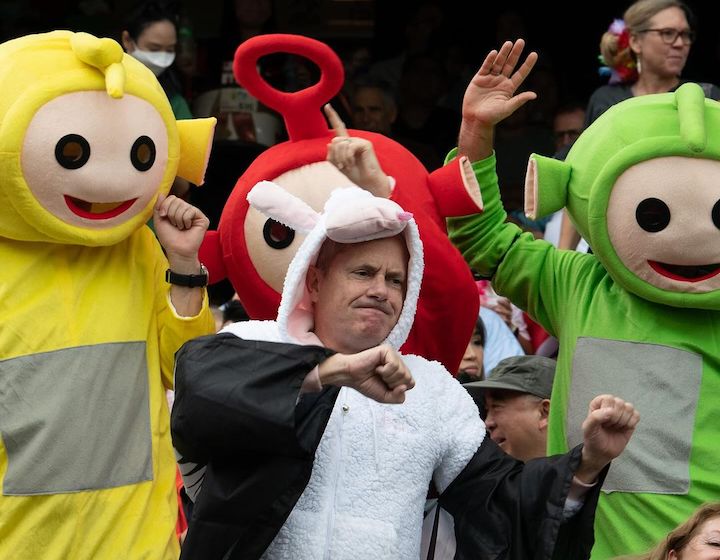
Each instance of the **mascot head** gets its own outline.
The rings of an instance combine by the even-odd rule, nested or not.
[[[198,184],[202,182],[215,119],[176,122],[164,91],[151,71],[124,52],[117,42],[83,33],[55,32],[26,36],[0,45],[0,236],[18,240],[97,246],[114,244],[128,236],[148,220],[158,193],[168,193],[176,174]]]
[[[594,122],[578,139],[563,162],[535,155],[531,156],[526,184],[526,213],[530,216],[542,216],[566,206],[578,230],[588,241],[597,257],[615,281],[634,294],[657,303],[689,308],[720,309],[720,103],[706,99],[700,85],[687,83],[673,93],[641,96],[615,105]]]

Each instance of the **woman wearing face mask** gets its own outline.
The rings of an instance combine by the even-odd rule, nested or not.
[[[158,78],[170,102],[174,114],[177,119],[188,119],[193,117],[188,104],[182,94],[182,87],[173,65],[177,40],[177,14],[166,5],[160,2],[140,2],[129,15],[121,35],[121,41],[126,52],[147,66]]]
[[[121,36],[121,42],[126,52],[148,67],[157,77],[167,96],[176,119],[189,119],[193,118],[190,108],[182,93],[182,86],[173,65],[177,40],[177,13],[162,2],[146,2],[141,0],[128,15]],[[190,182],[178,176],[174,182],[170,192],[174,195],[187,200],[190,192]]]

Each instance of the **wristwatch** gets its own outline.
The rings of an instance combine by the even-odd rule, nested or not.
[[[176,273],[169,269],[166,272],[165,278],[166,282],[175,285],[192,288],[200,287],[204,287],[208,285],[209,275],[206,267],[202,264],[200,264],[201,272],[198,274],[191,274],[189,275]]]

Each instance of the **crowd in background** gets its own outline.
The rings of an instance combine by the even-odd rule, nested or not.
[[[69,17],[66,25],[116,37],[126,52],[151,68],[167,93],[177,119],[215,115],[219,119],[204,193],[178,179],[172,191],[202,208],[216,227],[222,206],[235,181],[254,157],[268,147],[288,139],[281,116],[254,99],[234,81],[231,58],[239,43],[258,34],[276,31],[273,0],[237,0],[227,4],[220,36],[201,39],[193,36],[191,23],[181,2],[142,2],[123,14],[121,27],[107,23],[101,1],[94,13],[80,11]],[[345,86],[331,103],[348,127],[385,134],[409,149],[430,171],[441,166],[449,150],[456,145],[463,91],[480,62],[467,49],[467,39],[453,34],[453,18],[460,14],[437,2],[411,3],[397,34],[401,49],[390,57],[359,41],[338,42],[337,49],[345,68]],[[502,197],[509,219],[538,238],[544,238],[560,248],[590,251],[561,212],[542,220],[528,220],[523,211],[523,190],[527,160],[531,152],[562,159],[585,127],[612,104],[629,97],[674,90],[678,86],[694,36],[657,32],[657,42],[683,54],[668,71],[674,78],[667,81],[665,62],[652,52],[641,60],[628,56],[626,26],[645,26],[641,13],[635,23],[630,18],[609,28],[603,39],[603,60],[611,83],[590,93],[581,87],[567,87],[567,70],[560,61],[540,53],[540,59],[524,88],[539,93],[536,101],[525,105],[496,128],[495,146]],[[489,280],[476,275],[481,312],[458,374],[483,411],[491,437],[506,443],[506,451],[512,453],[513,436],[533,450],[515,454],[524,460],[541,455],[552,381],[552,363],[558,352],[558,342],[511,302],[495,293]],[[299,91],[317,80],[317,68],[296,56],[271,56],[261,61],[261,74],[273,86],[284,91]],[[221,283],[209,289],[218,330],[229,323],[249,319],[228,283]],[[493,41],[531,36],[531,24],[517,11],[506,11],[497,16]],[[718,520],[718,509],[704,510],[673,534],[673,551],[695,542],[697,534]],[[35,18],[18,16],[6,37],[60,27]],[[507,403],[520,395],[515,415],[503,423],[498,402]],[[525,376],[540,371],[544,377],[542,384],[513,381],[513,375]],[[707,98],[720,99],[720,90],[708,81],[705,86]],[[647,558],[660,559],[680,558],[661,551]],[[525,430],[517,437],[510,432],[519,427]],[[588,67],[601,66],[594,60],[587,60]]]

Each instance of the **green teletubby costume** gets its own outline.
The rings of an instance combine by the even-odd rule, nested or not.
[[[597,394],[612,393],[634,403],[643,418],[624,453],[612,463],[597,512],[594,560],[643,551],[659,541],[671,529],[689,517],[699,504],[720,498],[720,406],[717,401],[720,390],[720,103],[705,99],[701,87],[686,83],[674,93],[640,96],[615,105],[589,127],[575,143],[564,162],[531,155],[526,184],[526,212],[531,218],[546,215],[566,206],[579,232],[587,239],[595,254],[559,250],[508,222],[500,200],[493,156],[474,164],[486,209],[481,215],[451,221],[451,236],[473,268],[491,279],[495,288],[527,312],[561,342],[547,438],[549,454],[562,453],[583,439],[579,427],[589,401]]]

